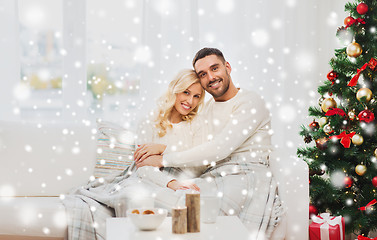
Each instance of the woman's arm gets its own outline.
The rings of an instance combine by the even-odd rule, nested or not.
[[[139,145],[134,154],[134,160],[137,161],[142,161],[146,158],[152,155],[158,155],[162,154],[165,150],[166,149],[166,145],[162,144],[153,143],[149,143],[145,144]]]

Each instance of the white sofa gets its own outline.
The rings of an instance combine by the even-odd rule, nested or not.
[[[0,159],[1,163],[0,174],[0,239],[21,239],[25,240],[42,239],[65,239],[67,235],[66,217],[64,207],[59,199],[72,188],[86,183],[92,175],[95,164],[96,145],[95,126],[85,126],[81,123],[75,124],[64,123],[46,124],[27,124],[4,122],[0,122]],[[275,152],[271,160],[272,171],[278,181],[280,194],[287,209],[286,239],[295,240],[303,240],[308,239],[308,207],[309,203],[308,172],[307,165],[303,161],[286,157],[280,152]]]

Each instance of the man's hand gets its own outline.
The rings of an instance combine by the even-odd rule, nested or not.
[[[181,182],[174,179],[175,180],[170,181],[167,185],[168,188],[170,188],[175,191],[178,190],[183,190],[192,189],[196,191],[200,191],[200,188],[195,184],[190,181],[187,181]]]
[[[137,162],[142,161],[149,157],[150,156],[154,155],[158,155],[162,154],[165,150],[167,145],[161,144],[147,143],[149,144],[144,144],[139,146],[136,150],[134,154],[134,160]]]
[[[136,166],[137,168],[145,166],[149,166],[158,167],[158,168],[163,167],[162,161],[163,161],[162,155],[153,155],[148,157],[142,161],[135,161]]]

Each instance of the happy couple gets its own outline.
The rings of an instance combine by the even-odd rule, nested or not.
[[[170,209],[178,203],[185,191],[175,191],[190,189],[200,191],[201,195],[215,195],[221,198],[221,215],[233,215],[238,216],[250,232],[254,239],[270,239],[284,212],[278,194],[277,185],[269,167],[269,156],[272,150],[271,139],[270,115],[263,100],[256,93],[235,87],[230,75],[232,69],[220,50],[213,48],[202,48],[193,59],[193,70],[183,70],[170,82],[167,92],[160,99],[157,110],[139,126],[137,140],[139,148],[135,151],[134,158],[137,169],[130,175],[124,174],[100,183],[96,181],[77,189],[63,200],[70,218],[68,223],[69,239],[105,239],[106,217],[123,216],[132,203],[151,197],[156,206]],[[213,96],[207,103],[203,103],[205,91]]]
[[[137,168],[136,175],[140,178],[174,190],[181,189],[192,189],[197,190],[204,194],[215,194],[221,197],[221,210],[223,215],[237,215],[250,231],[255,232],[258,240],[260,235],[269,238],[276,225],[278,225],[283,211],[277,192],[277,186],[269,167],[269,156],[272,150],[271,139],[270,113],[265,106],[264,102],[256,93],[235,87],[230,75],[232,69],[220,50],[213,48],[202,48],[195,56],[193,60],[193,70],[182,70],[173,81],[169,83],[168,91],[161,97],[158,108],[150,118],[141,124],[138,135],[139,148],[135,152],[134,158]],[[213,96],[207,103],[203,103],[205,91]]]

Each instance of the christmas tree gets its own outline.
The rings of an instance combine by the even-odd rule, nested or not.
[[[329,212],[334,216],[343,216],[346,224],[346,233],[352,232],[367,235],[371,231],[377,229],[377,200],[377,136],[375,116],[377,110],[377,0],[358,1],[346,3],[345,10],[350,15],[344,19],[344,26],[339,27],[336,35],[345,46],[340,49],[336,49],[334,56],[330,61],[331,70],[322,84],[318,88],[318,92],[321,96],[319,100],[319,106],[313,106],[309,108],[309,115],[315,119],[307,127],[303,125],[300,134],[308,145],[297,150],[297,155],[309,164],[310,198],[311,198],[310,209],[311,213],[324,212]]]

